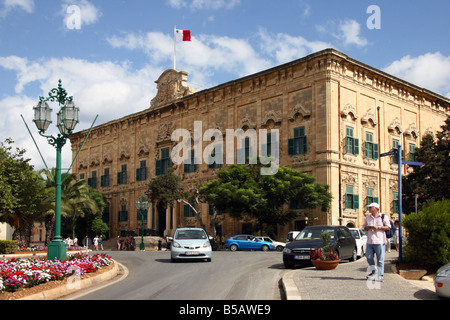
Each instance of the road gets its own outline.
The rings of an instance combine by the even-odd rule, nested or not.
[[[151,251],[120,252],[112,251],[107,253],[115,260],[126,267],[128,275],[120,281],[112,280],[112,284],[94,291],[92,288],[71,296],[66,297],[63,299],[90,300],[281,300],[281,294],[279,286],[280,278],[286,270],[282,264],[282,252],[241,251],[237,252],[223,251],[214,251],[212,261],[208,262],[201,261],[172,263],[170,259],[170,252],[166,251],[155,252]],[[116,279],[121,279],[119,275]]]

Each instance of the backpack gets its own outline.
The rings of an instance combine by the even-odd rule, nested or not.
[[[385,231],[386,235],[386,236],[388,239],[393,237],[395,233],[396,229],[394,224],[393,222],[389,220],[390,224],[390,229],[387,231]],[[384,221],[384,216],[386,215],[382,214],[381,217],[382,217],[382,221]]]

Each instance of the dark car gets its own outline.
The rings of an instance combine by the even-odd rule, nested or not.
[[[320,248],[323,246],[322,233],[326,232],[330,234],[330,239],[332,246],[332,250],[336,251],[339,259],[348,259],[351,261],[357,260],[357,248],[355,240],[348,228],[343,226],[310,226],[302,230],[293,241],[286,245],[285,249],[283,251],[283,261],[286,268],[292,268],[297,264],[304,265],[308,265],[312,264],[310,255],[311,249]]]

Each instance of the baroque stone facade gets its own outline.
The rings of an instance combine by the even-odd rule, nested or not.
[[[392,150],[400,144],[405,151],[405,159],[414,158],[414,148],[419,147],[422,137],[428,133],[436,133],[450,113],[450,101],[444,97],[404,81],[357,61],[334,49],[327,49],[295,61],[202,91],[196,92],[186,86],[187,74],[173,70],[166,70],[157,81],[158,92],[148,109],[95,127],[75,161],[73,169],[75,173],[105,194],[108,202],[108,219],[112,236],[116,236],[119,230],[137,230],[141,227],[135,206],[136,200],[146,192],[149,180],[165,171],[170,164],[189,189],[198,182],[202,184],[214,178],[219,168],[212,168],[205,163],[189,167],[174,164],[168,159],[171,151],[178,142],[171,141],[171,133],[177,129],[187,129],[194,138],[194,121],[202,121],[202,130],[216,129],[226,136],[226,129],[277,129],[279,133],[279,148],[280,166],[289,166],[313,175],[319,183],[328,184],[333,195],[332,208],[327,212],[300,209],[297,220],[276,230],[278,239],[283,240],[288,232],[312,224],[344,225],[361,227],[367,213],[366,202],[379,201],[383,212],[391,216],[396,213],[398,167],[392,157],[379,158],[379,154]],[[175,229],[182,226],[198,226],[198,222],[180,202],[172,209],[165,210],[153,203],[144,222],[144,227],[157,230],[161,235],[172,235]],[[241,232],[251,232],[252,220],[237,221],[224,214],[216,222],[219,234],[225,238]],[[70,137],[74,157],[87,132],[83,131]],[[211,220],[208,204],[202,204],[202,218],[208,228]],[[406,165],[402,172],[407,175],[408,169]]]

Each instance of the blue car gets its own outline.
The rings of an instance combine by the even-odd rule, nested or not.
[[[236,235],[225,242],[225,247],[230,249],[231,251],[244,250],[257,250],[268,251],[273,249],[273,244],[269,242],[263,241],[251,235]]]

